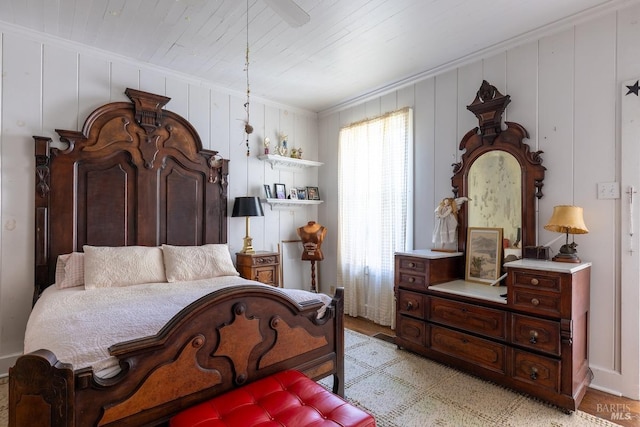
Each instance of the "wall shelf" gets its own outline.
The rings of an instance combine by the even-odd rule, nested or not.
[[[304,159],[298,159],[277,155],[269,154],[257,156],[260,160],[265,161],[271,164],[272,169],[279,169],[299,171],[311,167],[318,167],[323,165],[323,163]]]
[[[285,199],[281,199],[269,198],[267,199],[263,199],[263,201],[270,205],[272,210],[290,210],[306,206],[322,204],[323,200],[305,200]]]

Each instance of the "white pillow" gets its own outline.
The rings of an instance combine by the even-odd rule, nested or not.
[[[84,284],[84,254],[80,252],[74,252],[72,253],[59,255],[57,260],[55,278],[56,287],[59,289],[81,286]]]
[[[170,282],[198,280],[223,276],[238,276],[239,274],[234,265],[227,244],[206,244],[201,246],[180,246],[162,245],[167,281]]]
[[[85,245],[83,249],[85,254],[84,264],[85,270],[85,289],[112,287],[118,287],[146,283],[166,282],[162,250],[158,247],[131,246],[115,247],[98,247]]]

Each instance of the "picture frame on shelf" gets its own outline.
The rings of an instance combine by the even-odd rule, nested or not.
[[[264,187],[265,192],[265,196],[268,200],[269,199],[273,198],[270,186],[267,184],[265,184]]]
[[[467,252],[465,268],[465,280],[489,285],[493,285],[497,281],[500,276],[501,270],[503,239],[503,228],[468,227],[467,236]]]
[[[294,200],[298,198],[297,195],[297,188],[294,187],[289,189],[289,194],[288,198]]]
[[[278,183],[274,183],[274,190],[276,197],[276,199],[286,199],[287,194],[286,192],[286,188],[285,184]]]
[[[306,188],[298,188],[297,191],[297,198],[300,200],[307,200],[307,192]]]
[[[320,200],[319,192],[318,187],[312,186],[308,186],[306,187],[307,193],[307,199],[310,200]]]

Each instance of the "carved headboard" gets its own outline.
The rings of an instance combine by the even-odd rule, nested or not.
[[[83,245],[116,246],[156,246],[164,243],[176,245],[199,245],[209,243],[227,243],[227,195],[228,161],[218,156],[216,151],[203,149],[199,136],[191,124],[182,117],[163,108],[170,98],[127,88],[125,92],[132,102],[114,102],[99,107],[88,116],[81,131],[56,130],[62,142],[69,145],[63,149],[53,147],[51,138],[35,136],[36,177],[35,200],[35,279],[34,302],[43,290],[54,282],[55,270],[58,255],[82,250]]]

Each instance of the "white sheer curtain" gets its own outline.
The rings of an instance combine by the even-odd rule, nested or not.
[[[345,314],[364,317],[382,325],[395,327],[395,310],[393,286],[394,266],[394,252],[411,248],[413,200],[412,174],[413,138],[412,109],[406,108],[383,116],[353,124],[341,129],[339,137],[339,214],[338,247],[338,283],[345,288]]]

